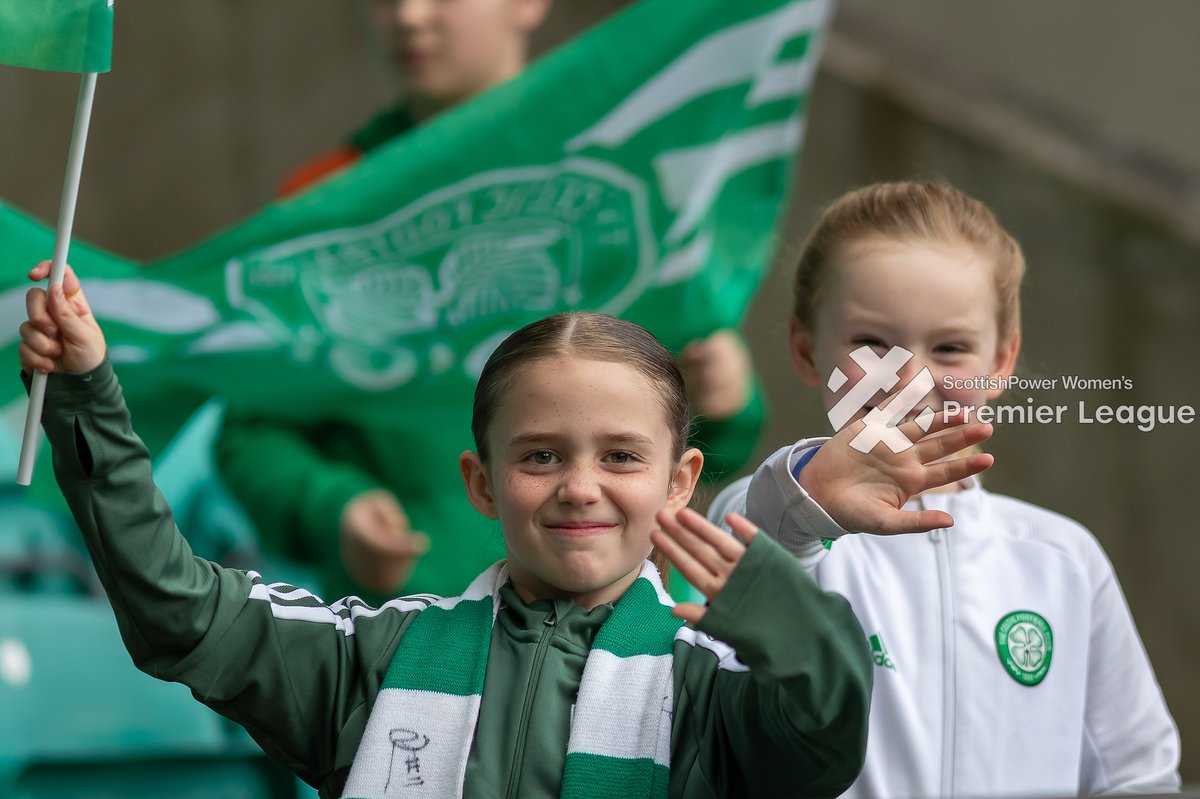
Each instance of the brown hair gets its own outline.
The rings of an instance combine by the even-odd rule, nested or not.
[[[793,313],[801,329],[814,330],[816,312],[827,277],[830,263],[852,244],[873,238],[885,238],[969,245],[992,264],[997,298],[997,323],[1001,340],[1009,340],[1020,331],[1019,289],[1025,270],[1024,258],[1017,242],[1000,225],[986,206],[944,182],[896,182],[874,184],[845,194],[826,209],[804,243],[795,275]]]
[[[626,364],[638,371],[655,386],[669,428],[672,432],[672,458],[678,460],[686,449],[691,426],[691,420],[683,376],[673,357],[655,337],[638,325],[603,314],[587,312],[558,313],[528,325],[506,338],[489,357],[481,372],[475,392],[471,426],[477,453],[484,463],[488,458],[487,431],[502,398],[517,372],[524,366],[543,359],[566,356]],[[665,580],[668,573],[666,560],[655,550],[650,556]]]

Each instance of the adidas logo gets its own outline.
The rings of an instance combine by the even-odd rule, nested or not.
[[[883,642],[881,633],[877,633],[870,636],[869,639],[874,665],[896,671],[896,667]]]

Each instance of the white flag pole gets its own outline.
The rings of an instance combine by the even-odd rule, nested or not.
[[[74,122],[68,154],[63,190],[60,205],[49,285],[54,286],[62,283],[70,242],[86,142],[96,83],[97,72],[82,74]],[[47,373],[36,371],[32,379],[16,484],[28,486],[31,482],[40,438],[39,431],[47,378]]]

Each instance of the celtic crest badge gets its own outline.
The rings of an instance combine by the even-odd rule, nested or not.
[[[999,658],[1007,671],[1018,683],[1028,686],[1036,686],[1044,679],[1050,666],[1053,650],[1053,636],[1051,628],[1045,618],[1033,611],[1014,611],[1004,616],[997,625],[995,631],[995,641]]]

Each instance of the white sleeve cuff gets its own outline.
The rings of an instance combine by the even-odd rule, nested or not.
[[[790,552],[807,568],[815,566],[827,553],[825,540],[832,541],[847,533],[808,494],[793,475],[793,469],[805,452],[827,442],[827,437],[801,440],[774,453],[758,469],[751,480],[746,495],[746,516]]]

